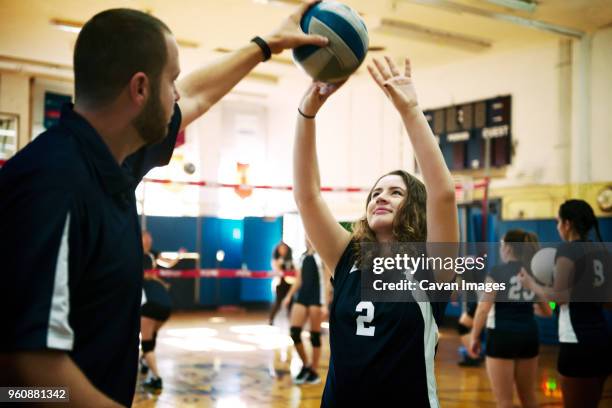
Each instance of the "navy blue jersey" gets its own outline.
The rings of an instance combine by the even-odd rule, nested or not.
[[[608,254],[604,250],[600,252],[587,251],[586,241],[563,242],[558,248],[555,257],[555,262],[562,257],[570,259],[575,265],[574,280],[576,284],[570,295],[570,302],[559,307],[559,342],[564,343],[599,344],[608,344],[608,333],[602,302],[583,302],[571,301],[575,290],[584,289],[584,283],[589,283],[594,289],[597,285],[605,283],[606,278],[610,279],[610,270]]]
[[[518,274],[523,266],[521,262],[515,261],[511,261],[504,264],[494,266],[489,273],[488,278],[494,282],[505,283],[506,290],[497,292],[495,304],[490,311],[487,320],[487,328],[503,331],[519,333],[532,333],[537,330],[537,325],[534,318],[533,301],[535,297],[534,292],[523,289],[518,278]]]
[[[136,208],[135,189],[142,178],[152,167],[167,164],[171,157],[181,120],[180,110],[176,104],[168,135],[160,144],[143,147],[119,165],[98,132],[68,104],[62,110],[59,124],[44,132],[7,162],[0,172],[0,229],[5,238],[0,248],[3,265],[0,276],[5,292],[0,298],[0,319],[3,323],[3,334],[0,338],[0,352],[47,350],[64,350],[94,386],[111,398],[127,406],[131,405],[135,388],[138,354],[140,309],[143,275],[141,234]]]
[[[300,273],[301,275],[301,285],[297,294],[296,301],[299,303],[306,305],[321,305],[324,301],[324,296],[323,291],[324,287],[323,278],[323,268],[318,264],[314,254],[305,254],[302,256]]]
[[[323,407],[370,406],[387,406],[384,401],[391,401],[401,396],[413,407],[438,407],[434,369],[434,359],[438,337],[438,328],[446,303],[414,302],[367,302],[361,300],[361,285],[362,273],[354,264],[354,251],[352,241],[342,255],[335,270],[333,281],[334,297],[330,312],[330,364],[322,402]],[[414,278],[425,278],[418,270]]]
[[[157,267],[157,257],[159,256],[159,252],[155,250],[151,250],[147,253],[143,253],[143,268],[145,271],[158,268]]]

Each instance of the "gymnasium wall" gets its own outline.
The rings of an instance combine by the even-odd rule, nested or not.
[[[30,113],[29,109],[30,103],[30,89],[28,76],[15,73],[0,71],[0,112],[9,113],[15,113],[19,115],[19,148],[23,148],[30,140],[29,132],[30,120]]]
[[[498,173],[492,184],[492,196],[503,199],[503,219],[552,218],[559,203],[569,197],[582,197],[593,203],[597,192],[612,179],[612,162],[608,157],[612,147],[612,117],[609,113],[612,105],[612,77],[607,73],[612,62],[612,27],[596,31],[581,42],[556,39],[527,45],[521,49],[505,50],[494,49],[444,66],[424,67],[414,60],[414,72],[423,108],[432,108],[504,94],[512,95],[513,134],[516,152],[512,165]],[[377,177],[387,171],[400,167],[413,171],[412,150],[397,114],[366,74],[360,72],[351,79],[319,114],[318,150],[323,186],[371,186]],[[227,110],[260,109],[262,134],[251,169],[249,183],[287,185],[292,183],[291,152],[297,105],[309,82],[301,72],[296,70],[276,84],[262,85],[261,92],[230,96],[193,124],[187,131],[187,144],[176,152],[181,158],[172,174],[182,174],[182,163],[196,163],[196,173],[190,178],[236,182],[236,176],[230,177],[227,170],[237,161],[231,149],[240,144],[226,124]],[[194,213],[239,218],[245,215],[269,216],[295,210],[291,194],[286,192],[255,191],[248,201],[256,205],[247,205],[230,190],[205,188],[191,195],[189,207]],[[29,129],[37,131],[40,118],[30,116],[29,98],[40,104],[30,88],[28,75],[1,71],[0,76],[0,111],[20,113],[21,140],[25,142]],[[365,194],[325,193],[326,198],[339,219],[354,219],[362,214]],[[161,192],[165,202],[177,198],[176,190]],[[40,107],[33,107],[31,115],[40,116]],[[161,211],[172,206],[161,204]],[[235,141],[228,149],[227,140]]]
[[[612,26],[595,33],[592,39],[591,85],[590,124],[591,138],[589,151],[592,181],[610,181],[612,177],[612,162],[611,158],[612,150],[612,75],[610,75],[610,67],[612,67]]]

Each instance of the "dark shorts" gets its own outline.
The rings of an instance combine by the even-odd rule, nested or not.
[[[457,329],[460,336],[463,336],[467,334],[471,333],[471,328],[466,326],[461,323],[458,323],[457,325]]]
[[[539,352],[539,342],[537,330],[523,333],[503,331],[492,329],[487,330],[486,356],[494,358],[509,359],[528,359],[538,356]]]
[[[292,285],[288,283],[286,279],[283,277],[278,284],[275,289],[276,294],[277,298],[284,299],[284,298],[288,293],[291,288]]]
[[[148,302],[141,306],[141,316],[146,317],[159,321],[167,321],[171,313],[171,309],[169,306],[153,302]]]
[[[560,347],[557,364],[557,369],[560,374],[567,377],[589,378],[606,376],[610,374],[612,369],[612,364],[611,351],[609,345],[602,344],[600,345],[590,345],[575,343],[560,343]]]
[[[322,305],[323,304],[319,301],[312,301],[296,299],[296,304],[300,304],[306,307],[312,306],[316,306],[321,307]]]
[[[296,303],[301,304],[305,306],[322,306],[321,298],[319,293],[314,291],[299,291],[296,299]]]

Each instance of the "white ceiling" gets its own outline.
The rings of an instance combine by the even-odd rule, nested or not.
[[[69,71],[75,34],[59,30],[50,24],[51,18],[84,22],[98,11],[115,7],[129,7],[149,11],[166,22],[178,38],[198,43],[198,48],[182,47],[180,55],[184,73],[221,54],[213,50],[218,47],[232,49],[244,44],[255,34],[261,35],[270,31],[295,7],[282,1],[265,4],[251,0],[113,0],[109,1],[87,0],[0,0],[0,62],[7,57],[42,61],[65,65]],[[552,33],[473,14],[453,11],[435,6],[414,4],[417,0],[344,0],[362,14],[370,31],[370,45],[385,47],[387,53],[398,59],[408,54],[422,67],[446,64],[482,53],[504,51],[544,41],[553,41],[564,37]],[[425,0],[432,4],[454,3],[471,8],[555,24],[588,34],[612,22],[612,0],[539,0],[536,10],[532,13],[515,11],[495,5],[485,0]],[[490,48],[477,49],[454,45],[450,42],[412,33],[394,35],[375,28],[380,18],[390,18],[437,30],[475,38],[492,44]],[[290,62],[290,53],[285,53],[281,58],[285,63],[268,63],[257,68],[257,72],[282,77],[295,69]]]

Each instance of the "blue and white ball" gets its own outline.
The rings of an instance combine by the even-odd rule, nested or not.
[[[296,63],[310,76],[316,80],[329,83],[339,82],[347,78],[356,71],[365,58],[368,48],[369,40],[366,25],[357,12],[348,6],[334,1],[320,2],[312,7],[305,13],[300,22],[302,30],[306,33],[320,35],[330,39],[327,47],[320,47],[309,45],[299,47],[293,50],[293,56]]]

